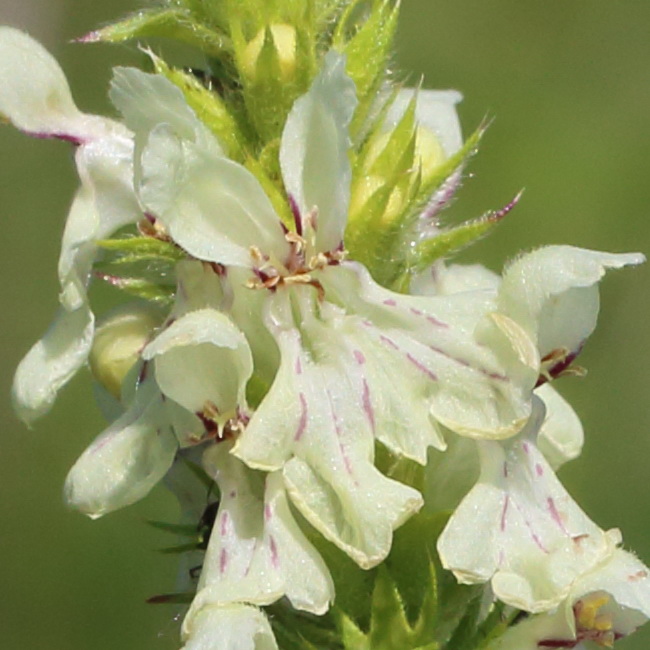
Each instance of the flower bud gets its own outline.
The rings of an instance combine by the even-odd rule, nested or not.
[[[148,341],[153,331],[161,323],[161,317],[155,309],[142,303],[129,303],[109,312],[97,328],[89,358],[90,368],[96,380],[116,399],[120,398],[122,382],[139,357],[140,352]]]
[[[258,66],[259,59],[263,49],[267,33],[270,32],[278,62],[282,80],[289,80],[293,75],[296,68],[296,30],[292,25],[282,23],[271,25],[267,28],[261,29],[257,34],[246,46],[242,55],[241,64],[243,72],[251,79],[255,79]]]

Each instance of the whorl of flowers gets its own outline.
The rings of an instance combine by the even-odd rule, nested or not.
[[[180,591],[151,601],[190,604],[181,630],[186,650],[256,650],[280,648],[503,650],[610,647],[650,617],[650,584],[646,567],[622,547],[619,530],[602,531],[573,501],[553,472],[582,451],[583,431],[577,415],[556,391],[554,379],[581,372],[574,362],[597,322],[599,282],[606,271],[643,262],[641,254],[611,254],[553,245],[519,256],[498,276],[482,267],[448,264],[448,256],[492,229],[518,202],[451,228],[441,218],[483,133],[482,126],[464,143],[455,109],[458,92],[403,88],[387,72],[399,6],[389,0],[172,0],[80,39],[86,42],[166,37],[192,44],[205,55],[206,72],[172,67],[149,49],[150,71],[116,67],[109,94],[121,118],[113,120],[79,112],[58,63],[29,36],[9,27],[0,27],[0,114],[27,134],[72,142],[80,185],[66,222],[59,265],[60,309],[43,338],[29,351],[17,370],[12,394],[17,411],[28,424],[48,412],[60,388],[88,363],[113,421],[80,457],[65,482],[67,502],[93,518],[133,504],[163,479],[181,503],[181,523],[156,525],[185,539]],[[96,321],[87,291],[97,278],[136,298]]]

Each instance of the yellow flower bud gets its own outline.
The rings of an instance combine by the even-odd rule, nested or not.
[[[415,159],[419,162],[423,180],[425,181],[432,177],[436,170],[444,163],[447,158],[438,138],[431,130],[421,126],[416,129],[415,154]]]
[[[160,325],[162,319],[155,309],[140,303],[131,303],[119,307],[108,314],[102,321],[97,328],[89,358],[90,367],[95,379],[115,397],[119,400],[123,380],[139,358],[140,352],[149,339],[154,329]]]
[[[288,80],[293,76],[296,66],[296,29],[290,24],[271,24],[269,28],[278,58],[282,80]],[[241,66],[245,76],[255,80],[258,60],[265,42],[267,28],[263,28],[257,34],[245,47],[241,60]]]
[[[378,190],[385,184],[385,180],[379,176],[373,175],[362,177],[354,186],[350,202],[349,215],[351,221],[355,219],[363,210],[366,204],[377,190]],[[401,214],[404,207],[404,194],[398,186],[392,190],[382,218],[383,223],[390,223]]]

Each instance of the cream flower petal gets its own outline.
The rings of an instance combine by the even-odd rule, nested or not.
[[[396,127],[416,94],[416,101],[415,116],[418,124],[434,134],[442,147],[447,157],[452,155],[459,150],[463,142],[460,123],[456,109],[456,105],[461,102],[463,98],[460,92],[453,90],[427,90],[407,88],[398,92],[386,115],[386,126],[392,128]]]
[[[110,121],[81,113],[74,104],[66,78],[56,60],[37,42],[25,33],[11,27],[0,26],[0,113],[20,129],[38,137],[58,137],[80,143],[105,132]]]
[[[253,266],[250,249],[254,245],[273,260],[283,262],[289,251],[280,220],[266,194],[254,176],[242,166],[216,154],[211,147],[179,138],[169,125],[161,124],[152,130],[140,160],[142,178],[139,189],[139,195],[145,207],[165,225],[174,241],[197,258],[222,264],[249,267]]]
[[[82,455],[71,469],[66,480],[65,493],[67,502],[92,518],[97,518],[107,513],[131,504],[146,496],[171,467],[178,446],[178,442],[169,427],[161,419],[162,404],[159,393],[155,389],[155,385],[148,384],[140,389],[131,407],[101,434]]]
[[[94,327],[94,318],[86,303],[72,313],[61,308],[45,335],[30,350],[20,363],[16,371],[12,388],[12,396],[15,409],[21,419],[29,424],[49,411],[56,397],[58,390],[70,380],[81,366],[86,362],[92,343]]]
[[[190,312],[168,325],[142,352],[142,358],[147,361],[155,360],[155,374],[157,383],[163,393],[191,412],[205,414],[221,425],[236,416],[239,404],[245,407],[245,386],[253,371],[252,358],[245,337],[224,314],[213,309],[202,309]]]
[[[544,407],[539,399],[535,398],[533,415],[525,430],[508,443],[484,442],[479,444],[481,459],[481,475],[478,482],[456,510],[438,541],[438,550],[444,567],[452,571],[460,582],[471,584],[491,581],[493,591],[499,599],[515,607],[533,612],[544,611],[556,606],[566,597],[574,582],[583,574],[592,569],[611,553],[613,545],[609,537],[588,518],[566,492],[535,445],[535,437],[544,417]]]
[[[183,624],[183,639],[185,643],[182,650],[278,650],[270,624],[262,611],[254,607],[236,604],[229,606],[208,606],[187,616]]]
[[[194,141],[199,141],[205,146],[212,149],[217,154],[224,154],[215,138],[188,105],[181,90],[162,75],[145,73],[135,68],[115,67],[109,94],[110,99],[123,116],[126,126],[136,135],[136,140],[147,135],[157,124],[167,124],[179,138]]]
[[[595,327],[599,304],[597,284],[608,270],[641,263],[646,259],[640,254],[609,254],[566,246],[548,246],[523,256],[510,265],[504,272],[498,300],[498,313],[516,323],[536,344],[542,358],[556,350],[565,350],[575,356]]]
[[[373,466],[374,448],[373,428],[375,424],[370,385],[364,383],[363,352],[355,347],[355,341],[348,342],[332,328],[321,328],[315,323],[308,323],[309,315],[305,309],[302,314],[303,336],[294,327],[287,296],[280,294],[274,299],[269,319],[270,327],[281,350],[281,363],[275,382],[238,441],[233,452],[251,467],[269,470],[282,469],[293,501],[302,513],[322,534],[340,547],[363,567],[370,567],[381,561],[389,551],[393,531],[421,506],[422,500],[417,492],[385,477]],[[379,422],[380,426],[388,428],[388,422]],[[374,399],[383,399],[379,390]],[[385,414],[377,410],[377,418]],[[399,426],[396,418],[390,423]]]
[[[471,265],[458,265],[454,264],[448,265],[441,261],[436,263],[429,269],[416,276],[411,280],[410,293],[414,295],[449,295],[469,291],[479,291],[483,290],[494,291],[498,290],[501,280],[500,276],[479,264]]]
[[[204,561],[198,590],[189,615],[209,605],[221,605],[238,602],[261,605],[271,604],[285,595],[295,608],[321,615],[325,613],[334,597],[334,588],[326,565],[298,527],[290,510],[285,489],[280,472],[267,475],[250,469],[230,453],[231,445],[227,443],[218,443],[207,450],[204,456],[204,465],[208,474],[217,481],[221,495],[220,506]]]
[[[546,415],[540,430],[537,443],[539,449],[554,470],[556,470],[565,463],[576,458],[580,455],[584,441],[584,431],[579,418],[571,406],[554,388],[547,384],[536,389],[535,394],[543,400],[546,408]]]
[[[428,377],[430,395],[428,404],[435,421],[460,434],[483,439],[500,439],[512,436],[522,428],[530,413],[530,386],[509,377],[505,372],[503,363],[488,346],[480,345],[474,337],[475,328],[494,307],[494,291],[463,292],[448,296],[430,297],[408,296],[391,292],[374,283],[363,267],[352,263],[345,263],[324,273],[321,281],[329,295],[350,312],[362,318],[366,335],[392,349],[396,372],[402,373],[406,367],[417,368],[422,376]]]
[[[296,101],[288,117],[282,137],[280,155],[281,168],[287,192],[294,201],[303,221],[307,219],[313,209],[317,210],[316,225],[316,250],[321,251],[335,250],[340,246],[345,228],[350,197],[351,169],[348,154],[351,143],[348,130],[357,104],[355,85],[345,72],[345,57],[331,50],[325,57],[322,69],[307,93]]]

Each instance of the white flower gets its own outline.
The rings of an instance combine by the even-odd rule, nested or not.
[[[537,447],[538,431],[544,419],[545,409],[540,399],[534,397],[534,413],[524,431],[516,437],[504,442],[479,442],[481,472],[478,482],[455,511],[438,541],[438,548],[443,566],[452,571],[461,583],[481,583],[490,581],[495,595],[505,603],[530,612],[546,611],[558,605],[567,595],[577,580],[608,557],[618,541],[618,531],[603,532],[582,511],[566,492],[555,476],[551,467]]]
[[[361,266],[342,260],[342,242],[347,219],[350,176],[348,126],[356,104],[353,85],[344,72],[344,59],[331,52],[310,91],[297,101],[288,118],[281,144],[280,165],[295,220],[295,231],[288,232],[256,179],[243,167],[224,157],[216,146],[167,124],[153,125],[140,160],[140,198],[178,244],[195,257],[229,267],[228,280],[233,282],[233,315],[247,334],[264,325],[280,351],[280,368],[269,393],[238,440],[234,453],[250,466],[269,471],[282,470],[294,502],[311,523],[365,567],[378,563],[388,551],[393,530],[422,505],[417,492],[385,478],[373,467],[375,437],[397,452],[424,464],[428,445],[444,447],[437,423],[481,435],[502,437],[514,434],[529,416],[528,396],[511,383],[492,354],[472,341],[473,331],[491,303],[480,296],[460,296],[454,299],[408,298],[377,287]],[[129,127],[136,129],[131,114],[135,109],[126,102],[121,108]],[[260,344],[250,337],[255,358]],[[249,299],[243,296],[242,282],[249,286]],[[399,373],[400,383],[396,384],[391,373]]]
[[[207,606],[186,619],[183,626],[183,638],[185,642],[182,650],[277,650],[277,645],[269,623],[262,611],[252,606],[240,605],[230,605],[228,606]]]
[[[230,453],[232,443],[224,442],[210,446],[204,455],[203,463],[207,473],[217,482],[221,496],[219,508],[205,558],[197,594],[187,617],[207,606],[240,603],[267,605],[286,595],[294,608],[321,615],[326,612],[334,596],[333,584],[324,562],[302,533],[291,512],[281,473],[266,474],[252,470]]]
[[[106,236],[123,225],[137,220],[141,214],[132,187],[132,167],[133,147],[129,131],[115,121],[81,113],[74,104],[65,76],[56,62],[42,46],[20,31],[7,27],[0,27],[0,114],[20,129],[35,137],[64,139],[77,145],[75,159],[81,182],[81,187],[73,203],[66,226],[59,263],[59,277],[61,285],[61,308],[47,333],[29,352],[18,368],[13,387],[14,403],[19,414],[28,424],[49,410],[59,389],[68,381],[86,360],[92,342],[94,318],[87,302],[86,289],[95,252],[94,239]]]
[[[553,611],[532,616],[506,631],[504,635],[488,646],[488,650],[541,650],[545,648],[584,650],[593,647],[613,647],[614,642],[632,633],[650,618],[650,581],[647,567],[630,553],[617,549],[614,553],[575,583],[565,601]]]

